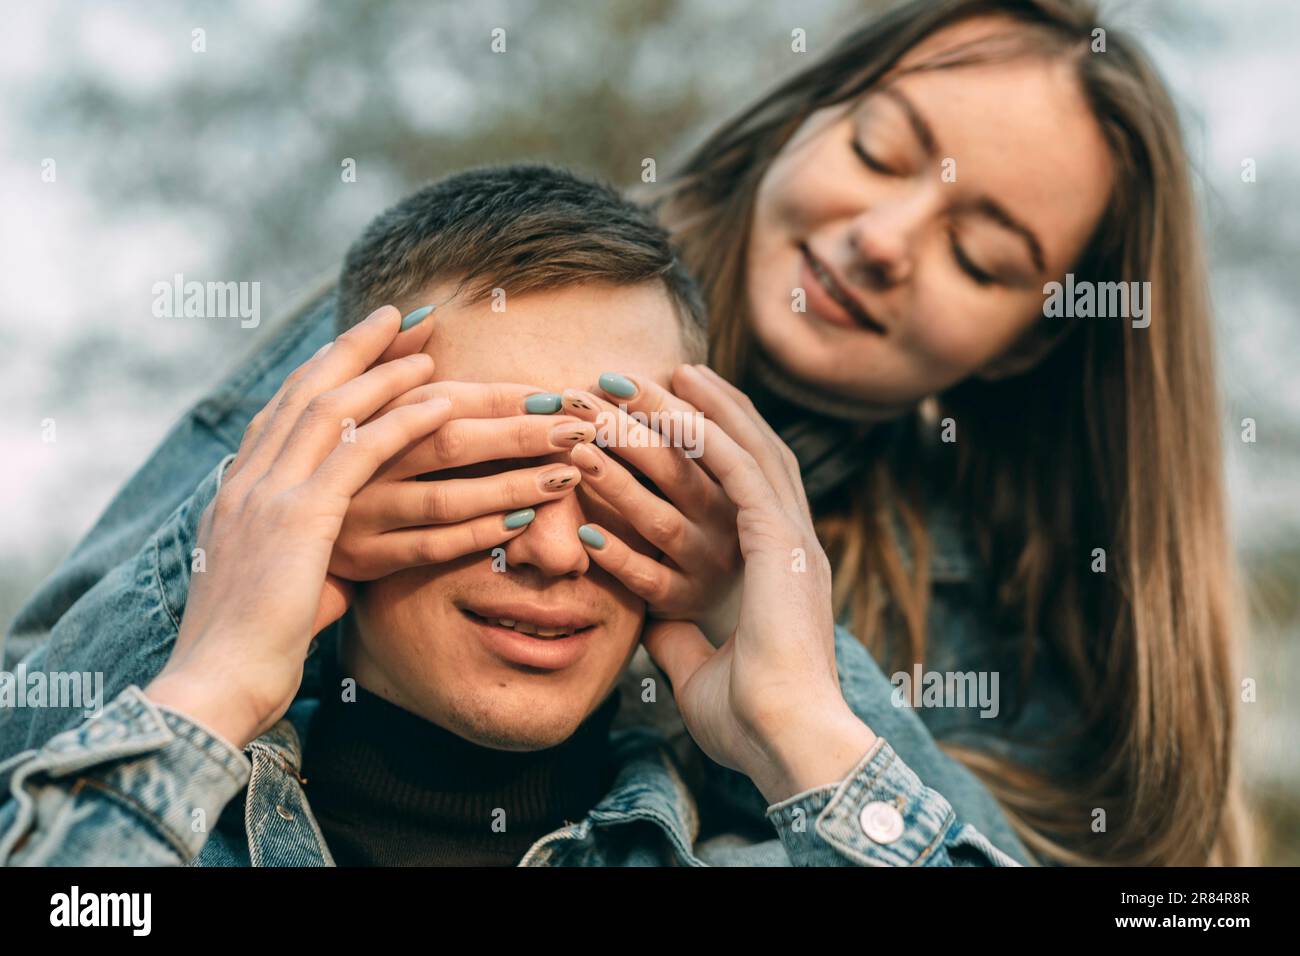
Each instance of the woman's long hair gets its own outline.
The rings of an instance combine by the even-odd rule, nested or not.
[[[998,15],[1008,23],[1004,36],[938,57],[920,69],[939,69],[1027,54],[1068,60],[1112,150],[1117,182],[1105,216],[1074,272],[1078,281],[1150,281],[1148,328],[1119,319],[1078,321],[1031,371],[997,381],[970,379],[937,398],[941,414],[955,419],[959,432],[951,493],[964,509],[995,587],[996,625],[1024,635],[1018,657],[1023,676],[1044,652],[1063,663],[1083,709],[1077,772],[1052,776],[986,751],[943,745],[990,786],[1036,858],[1059,863],[1189,864],[1246,862],[1249,850],[1233,760],[1237,611],[1234,565],[1226,522],[1207,278],[1187,161],[1174,107],[1155,70],[1128,39],[1107,29],[1104,52],[1091,52],[1098,17],[1091,4],[1072,0],[913,0],[851,33],[824,57],[726,124],[697,149],[663,193],[662,210],[709,302],[711,359],[721,374],[744,385],[755,347],[746,312],[745,249],[757,187],[771,161],[811,112],[859,97],[921,39],[969,16]],[[850,613],[857,635],[885,662],[900,670],[924,659],[929,589],[925,519],[914,493],[915,450],[927,427],[917,415],[889,426],[897,438],[849,500],[817,516],[820,536],[834,564],[836,614]],[[1105,550],[1105,571],[1096,571],[1097,547]]]

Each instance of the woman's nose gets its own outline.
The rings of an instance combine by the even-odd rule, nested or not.
[[[854,282],[870,288],[887,288],[906,281],[912,272],[917,241],[931,216],[933,204],[927,189],[916,189],[874,204],[855,217],[849,225],[848,238],[852,267],[850,275]]]
[[[586,520],[576,494],[568,494],[561,498],[535,506],[535,518],[522,533],[506,543],[505,552],[507,568],[532,566],[546,576],[555,577],[584,574],[589,568],[589,558],[578,536],[578,529]]]

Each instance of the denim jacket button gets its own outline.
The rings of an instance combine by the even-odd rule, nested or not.
[[[904,823],[902,816],[896,808],[887,802],[874,801],[864,806],[859,817],[859,822],[864,833],[873,841],[879,844],[890,844],[903,835]]]
[[[282,805],[276,805],[276,811],[285,821],[292,821],[294,818],[294,813],[286,808]]]

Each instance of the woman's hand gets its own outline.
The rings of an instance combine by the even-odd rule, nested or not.
[[[400,313],[386,305],[329,344],[287,378],[281,389],[250,423],[238,453],[200,524],[199,545],[206,553],[206,570],[194,574],[179,635],[168,663],[146,690],[151,698],[188,713],[241,748],[283,716],[301,683],[304,660],[311,637],[346,610],[349,594],[344,584],[326,581],[330,556],[352,497],[387,460],[446,423],[452,409],[446,398],[401,405],[348,433],[344,420],[364,422],[390,401],[430,380],[434,362],[420,352],[375,365],[399,334]]]
[[[736,626],[741,585],[741,563],[736,531],[736,508],[723,489],[698,462],[699,447],[705,440],[702,414],[689,403],[642,377],[606,374],[600,384],[612,402],[580,390],[566,390],[562,396],[564,411],[597,425],[596,443],[575,446],[569,458],[583,473],[582,495],[593,494],[618,513],[642,538],[662,554],[661,560],[641,553],[603,525],[588,524],[598,537],[588,534],[583,541],[590,558],[646,602],[649,615],[695,621],[716,645],[728,638]],[[639,481],[638,474],[652,482],[661,495]]]
[[[669,679],[685,724],[699,746],[716,762],[749,775],[769,803],[842,779],[875,743],[875,735],[848,707],[839,688],[835,657],[830,565],[816,537],[795,459],[742,393],[704,366],[683,366],[674,374],[674,391],[708,416],[702,460],[737,508],[736,524],[744,563],[739,622],[734,634],[716,650],[695,625],[678,620],[649,623],[642,642]]]
[[[369,581],[412,567],[442,563],[490,549],[523,532],[523,524],[508,529],[502,521],[505,515],[571,494],[581,481],[581,472],[570,464],[552,463],[475,477],[421,480],[422,475],[493,461],[538,458],[567,452],[577,444],[593,441],[595,430],[590,424],[566,415],[526,413],[525,400],[539,393],[535,387],[509,383],[485,384],[443,381],[421,386],[397,398],[378,413],[383,415],[403,405],[441,398],[450,402],[449,421],[432,435],[411,445],[378,472],[352,499],[331,560],[330,573],[351,581]]]

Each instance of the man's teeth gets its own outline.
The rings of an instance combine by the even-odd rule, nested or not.
[[[489,623],[530,635],[542,637],[552,637],[567,636],[573,633],[575,629],[569,628],[545,628],[526,622],[503,619],[497,619],[487,618]]]

